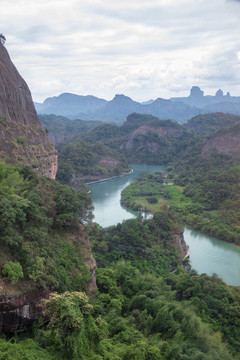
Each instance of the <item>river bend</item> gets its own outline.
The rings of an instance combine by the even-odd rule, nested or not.
[[[215,273],[220,277],[228,284],[238,286],[240,285],[240,248],[196,231],[186,226],[184,233],[184,239],[189,247],[190,259],[192,267],[199,273],[205,273],[209,275]],[[138,214],[121,206],[120,201],[121,195],[121,191],[143,173],[148,172],[153,172],[161,170],[165,167],[154,165],[131,165],[133,172],[129,175],[95,183],[90,185],[91,189],[91,196],[93,201],[95,221],[103,227],[114,225],[127,219],[133,218]]]

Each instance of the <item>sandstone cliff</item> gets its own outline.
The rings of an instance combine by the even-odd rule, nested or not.
[[[57,170],[57,152],[42,127],[35,110],[30,91],[26,83],[20,75],[11,60],[5,47],[0,42],[0,159],[5,159],[12,162],[14,161],[21,166],[29,166],[40,174],[55,178]]]

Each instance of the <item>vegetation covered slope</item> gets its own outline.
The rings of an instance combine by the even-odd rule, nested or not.
[[[109,124],[104,124],[96,127],[92,130],[77,137],[93,144],[99,141],[112,148],[124,154],[128,162],[155,164],[167,164],[179,157],[187,156],[189,151],[194,151],[195,155],[202,151],[202,156],[208,156],[213,150],[219,153],[226,154],[233,157],[239,156],[239,128],[238,121],[240,120],[239,116],[229,114],[215,113],[197,116],[191,119],[186,126],[181,125],[168,120],[161,120],[150,115],[145,115],[134,113],[129,115],[126,122],[120,127]]]
[[[160,120],[157,118],[150,115],[134,114],[129,115],[126,122],[120,127],[112,125],[102,125],[97,127],[88,133],[81,136],[83,140],[93,143],[97,141],[101,141],[106,145],[124,154],[128,162],[156,164],[164,164],[171,160],[175,153],[179,151],[180,148],[184,147],[187,140],[191,139],[191,135],[186,131],[184,127],[169,120]]]
[[[188,153],[180,154],[176,160],[167,169],[164,180],[160,174],[150,175],[144,175],[124,189],[122,193],[122,200],[123,204],[135,209],[141,207],[153,212],[159,211],[162,208],[167,208],[175,210],[181,215],[182,221],[186,222],[196,229],[217,237],[223,240],[240,244],[240,221],[239,217],[240,209],[240,203],[239,199],[240,193],[240,170],[239,161],[234,160],[224,155],[215,154],[207,158],[202,158],[201,153],[201,147],[198,148],[199,152],[189,146]],[[166,184],[162,184],[163,180]]]
[[[238,115],[229,114],[223,113],[217,112],[219,113],[211,113],[198,115],[194,117],[189,120],[188,121],[186,125],[187,128],[192,130],[197,134],[201,136],[209,135],[209,134],[217,131],[223,128],[226,128],[231,126],[238,122],[240,122],[240,116]]]
[[[44,177],[39,177],[27,167],[22,169],[0,163],[0,239],[1,255],[0,264],[2,269],[1,284],[2,294],[21,293],[37,286],[59,290],[85,289],[91,277],[83,256],[84,249],[83,236],[78,225],[87,221],[92,218],[91,207],[91,202],[88,195],[78,192],[72,188],[59,184],[55,181]]]
[[[78,134],[86,132],[101,124],[99,121],[87,120],[89,121],[81,120],[82,119],[71,120],[63,116],[57,116],[52,114],[50,115],[41,115],[40,113],[39,118],[42,125],[47,131],[49,137],[54,144],[58,143],[67,142]]]
[[[143,360],[231,360],[240,358],[240,301],[239,288],[227,286],[215,276],[197,275],[194,271],[186,272],[181,266],[181,259],[172,244],[173,233],[180,231],[179,220],[193,215],[198,224],[200,214],[205,224],[209,224],[206,214],[214,216],[219,209],[206,208],[215,203],[214,196],[226,206],[225,200],[235,201],[230,195],[230,184],[238,192],[239,171],[233,161],[223,156],[216,156],[205,159],[201,157],[202,142],[189,137],[178,153],[177,161],[168,168],[168,175],[175,184],[196,207],[191,212],[184,202],[180,208],[172,204],[156,214],[153,219],[144,221],[130,220],[106,229],[91,224],[87,228],[98,264],[97,275],[98,293],[90,302],[85,293],[90,277],[84,252],[81,239],[85,237],[78,222],[83,224],[91,218],[91,204],[87,196],[52,180],[38,177],[27,168],[21,169],[1,164],[1,220],[0,235],[2,250],[2,283],[6,291],[22,291],[24,282],[32,286],[50,287],[56,290],[44,304],[45,314],[49,320],[49,324],[36,324],[33,332],[27,335],[13,338],[1,338],[0,359],[37,360],[48,359]],[[173,185],[165,188],[166,179],[158,174],[151,177],[155,185],[150,188],[151,178],[145,178],[139,189],[135,189],[137,197],[143,194],[151,199],[159,196],[171,198]],[[195,195],[195,184],[199,184]],[[216,222],[216,229],[221,226]]]
[[[59,168],[57,178],[60,182],[77,187],[82,182],[89,182],[111,177],[127,173],[131,170],[123,156],[116,151],[106,146],[99,142],[94,145],[81,141],[67,144],[63,147],[59,146]]]
[[[216,277],[200,276],[192,272],[188,274],[182,267],[178,267],[181,263],[179,256],[171,243],[172,232],[176,230],[176,219],[173,212],[162,212],[152,219],[141,223],[136,220],[130,220],[107,229],[91,225],[89,232],[93,246],[93,250],[98,262],[97,277],[98,292],[91,304],[84,293],[75,291],[51,294],[50,299],[44,302],[45,314],[51,319],[47,326],[36,327],[30,340],[23,337],[15,338],[15,342],[2,339],[0,355],[4,359],[30,360],[33,355],[36,360],[49,359],[90,360],[94,359],[137,360],[191,360],[195,359],[210,360],[231,360],[239,358],[239,290],[227,286]]]
[[[212,153],[217,152],[217,153],[226,155],[237,160],[240,158],[240,123],[236,123],[236,124],[230,127],[222,129],[215,133],[210,136],[204,143],[201,153],[203,157],[209,157]]]

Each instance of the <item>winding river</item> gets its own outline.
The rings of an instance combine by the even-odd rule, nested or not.
[[[184,233],[184,237],[186,242],[189,247],[191,267],[200,273],[205,273],[211,275],[215,273],[224,280],[228,285],[240,286],[240,248],[224,242],[186,227]],[[131,165],[133,172],[128,175],[95,183],[90,185],[91,189],[91,195],[94,207],[94,221],[98,223],[103,227],[114,225],[127,219],[135,217],[137,213],[121,206],[120,201],[121,195],[121,191],[141,174],[147,172],[153,172],[164,168],[156,165]]]

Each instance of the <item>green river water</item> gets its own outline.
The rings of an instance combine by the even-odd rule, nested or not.
[[[232,245],[206,235],[186,227],[184,233],[184,238],[189,248],[191,267],[200,273],[205,273],[211,275],[215,273],[220,277],[228,284],[238,286],[240,285],[240,249]],[[129,175],[120,177],[91,184],[91,196],[93,201],[95,221],[103,227],[114,225],[127,219],[135,217],[137,213],[121,206],[120,201],[121,191],[141,174],[147,172],[153,172],[164,168],[156,165],[131,165],[133,172]]]

